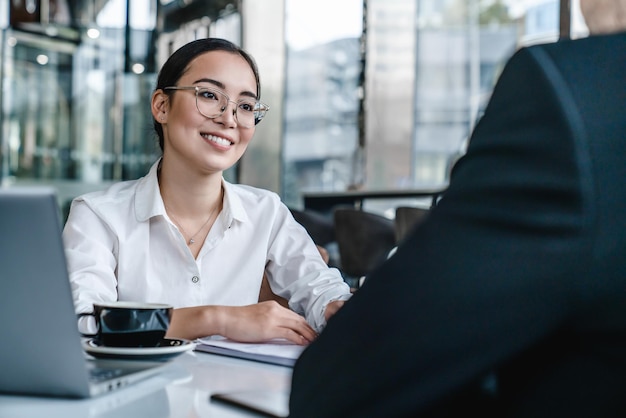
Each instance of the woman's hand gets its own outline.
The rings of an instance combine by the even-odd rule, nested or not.
[[[300,345],[308,344],[316,338],[317,334],[301,315],[281,306],[275,301],[267,301],[245,306],[204,306],[175,309],[167,334],[167,338],[183,338],[192,340],[211,335],[220,335],[236,341],[245,342],[262,342],[277,338],[283,338]]]
[[[284,338],[296,344],[304,345],[314,340],[318,335],[302,316],[289,309],[283,307],[275,301],[266,301],[257,304],[240,307],[224,307],[224,327],[221,335],[234,340],[244,342],[254,342],[265,341],[277,338]]]

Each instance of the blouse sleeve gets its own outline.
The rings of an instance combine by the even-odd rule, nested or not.
[[[273,233],[268,252],[268,262],[266,268],[269,283],[274,293],[288,299],[290,308],[305,316],[310,325],[319,332],[323,329],[326,324],[324,314],[327,304],[336,300],[347,300],[351,297],[350,289],[337,269],[329,267],[322,258],[315,244],[304,227],[295,220],[286,206],[282,203],[276,208]]]
[[[84,200],[77,198],[73,202],[63,233],[67,264],[76,312],[91,312],[95,301],[112,301],[117,300],[117,282],[115,272],[117,264],[117,240],[115,234]],[[91,327],[81,321],[80,325],[83,332],[92,332]]]

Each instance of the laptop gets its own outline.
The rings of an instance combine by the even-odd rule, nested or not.
[[[167,363],[161,362],[89,358],[83,350],[73,303],[61,233],[61,216],[55,192],[49,188],[16,188],[0,188],[0,339],[0,392],[4,393],[62,397],[85,398],[116,390],[157,373]]]

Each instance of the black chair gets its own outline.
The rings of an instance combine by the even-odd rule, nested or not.
[[[328,256],[328,265],[334,267],[340,268],[340,259],[335,236],[334,223],[332,215],[326,215],[309,209],[301,210],[289,208],[296,221],[300,223],[307,231],[314,241],[319,247],[323,247],[326,251]]]
[[[332,217],[310,210],[301,210],[290,208],[290,210],[296,221],[303,225],[316,244],[321,246],[325,246],[330,243],[335,241],[335,234],[333,221]]]
[[[429,212],[429,209],[417,207],[402,206],[395,209],[395,218],[394,222],[396,237],[396,242],[399,244],[414,227],[425,220]]]
[[[337,241],[340,258],[341,268],[345,280],[354,288],[358,288],[362,277],[366,275],[385,260],[396,244],[394,222],[384,216],[352,208],[337,208],[334,212],[335,236]]]

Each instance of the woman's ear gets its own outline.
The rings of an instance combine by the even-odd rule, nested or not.
[[[158,89],[153,93],[151,103],[151,111],[153,116],[156,121],[162,124],[167,122],[167,112],[169,108],[169,97],[162,89]]]

